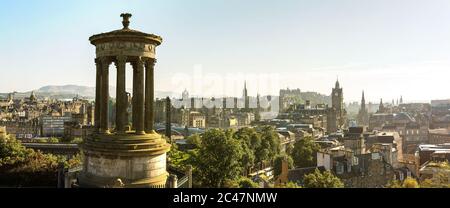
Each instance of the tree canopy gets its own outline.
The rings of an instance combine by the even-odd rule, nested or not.
[[[232,180],[236,179],[240,174],[242,170],[242,167],[240,163],[243,155],[243,151],[239,141],[232,138],[230,132],[225,131],[218,129],[213,129],[205,132],[202,137],[202,144],[199,148],[197,153],[193,161],[197,171],[196,173],[203,186],[208,187],[222,187],[225,180],[229,179]]]
[[[314,172],[309,174],[305,175],[303,183],[304,183],[304,188],[343,188],[344,186],[340,179],[335,176],[329,171],[320,172],[317,168]]]
[[[281,154],[283,155],[279,155],[275,158],[273,168],[274,166],[274,176],[276,177],[280,175],[282,170],[282,163],[284,159],[286,161],[288,165],[288,169],[292,169],[294,167],[293,158],[286,154]]]
[[[316,143],[314,141],[311,137],[305,137],[294,144],[294,148],[292,151],[292,157],[294,161],[294,165],[297,167],[311,167],[316,165],[316,157],[317,151],[321,150],[320,149],[320,146]]]

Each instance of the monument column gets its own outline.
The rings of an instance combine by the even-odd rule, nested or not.
[[[108,122],[108,111],[109,91],[109,70],[108,70],[110,62],[109,61],[106,57],[102,57],[101,62],[101,69],[102,73],[101,78],[102,82],[101,87],[101,97],[100,102],[101,102],[100,106],[101,110],[100,123],[100,129],[101,133],[105,133],[105,134],[109,133]]]
[[[136,87],[137,73],[136,65],[133,61],[132,65],[133,69],[133,76],[132,93],[132,101],[131,99],[132,107],[132,124],[131,126],[134,131],[136,128],[136,110],[136,97],[137,91]]]
[[[126,79],[125,73],[126,65],[126,56],[117,56],[115,64],[116,64],[117,72],[116,96],[117,97],[116,108],[116,129],[117,133],[121,134],[125,133],[125,118],[127,101],[126,92],[126,85],[125,87]]]
[[[145,123],[145,131],[150,134],[153,129],[154,121],[154,90],[154,66],[156,62],[156,59],[150,59],[145,62],[145,120],[144,125]]]
[[[134,74],[136,78],[134,84],[133,82],[133,87],[136,91],[137,92],[133,93],[134,101],[135,106],[133,106],[133,111],[135,111],[134,116],[135,114],[136,119],[133,119],[133,126],[135,126],[136,135],[137,134],[145,134],[144,127],[144,64],[143,60],[139,57],[135,62],[133,67],[134,69]]]
[[[101,106],[101,88],[102,74],[101,61],[97,58],[95,59],[96,69],[96,85],[95,104],[95,112],[94,119],[95,128],[97,132],[100,130],[100,118],[101,112],[100,114]]]

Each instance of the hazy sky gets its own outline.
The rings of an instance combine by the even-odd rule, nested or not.
[[[366,90],[366,99],[377,103],[380,98],[389,101],[402,95],[407,100],[426,100],[450,97],[450,0],[275,0],[161,0],[157,1],[129,0],[63,0],[42,0],[38,1],[20,0],[0,0],[0,92],[26,91],[46,85],[73,84],[95,86],[95,48],[87,41],[91,35],[122,28],[120,13],[129,11],[132,15],[130,28],[161,35],[165,41],[157,50],[158,61],[155,72],[156,90],[179,91],[184,88],[196,94],[219,94],[240,95],[244,78],[249,80],[249,94],[277,92],[279,87],[287,87],[329,94],[337,76],[344,89],[345,101],[360,100],[362,90]],[[226,77],[238,76],[231,84]],[[198,78],[205,80],[200,87]]]

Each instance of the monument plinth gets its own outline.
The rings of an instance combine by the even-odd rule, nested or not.
[[[153,129],[154,71],[154,66],[156,62],[156,47],[162,43],[162,37],[130,29],[129,28],[131,14],[121,14],[123,29],[91,36],[89,39],[91,43],[96,46],[96,80],[95,119],[96,133],[91,137],[86,139],[81,146],[83,156],[83,170],[79,178],[80,186],[85,187],[115,187],[119,180],[122,187],[139,187],[164,188],[168,174],[166,170],[166,154],[170,149],[170,145],[158,134]],[[108,122],[109,76],[109,66],[114,63],[117,69],[116,98],[116,111],[115,128],[111,129]],[[125,85],[126,63],[131,63],[133,74],[132,117],[131,131],[128,127],[127,113],[128,99]]]

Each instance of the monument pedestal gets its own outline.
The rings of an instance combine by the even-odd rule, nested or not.
[[[165,139],[155,132],[148,134],[138,135],[133,132],[129,132],[122,134],[97,134],[86,140],[81,147],[84,156],[83,171],[79,177],[80,187],[96,187],[100,188],[107,187],[113,187],[136,188],[140,187],[155,188],[164,188],[168,174],[166,171],[166,154],[170,149],[170,144],[166,143]]]

